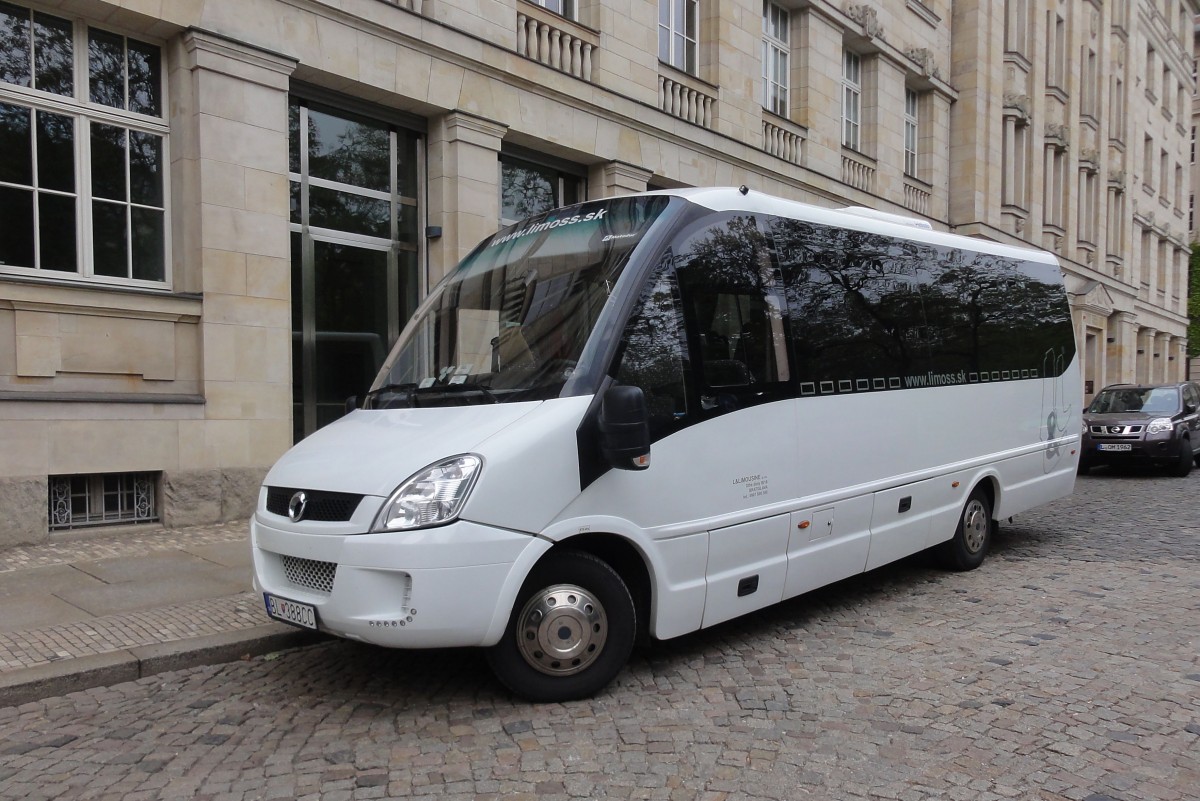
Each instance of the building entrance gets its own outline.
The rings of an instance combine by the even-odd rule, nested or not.
[[[293,428],[296,441],[343,415],[346,397],[365,392],[393,342],[415,308],[419,293],[419,218],[418,191],[423,153],[420,135],[399,126],[292,98],[289,113],[293,348]]]

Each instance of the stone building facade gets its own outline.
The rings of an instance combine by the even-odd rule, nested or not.
[[[691,185],[740,185],[825,206],[861,205],[927,218],[935,227],[1054,250],[1068,274],[1088,391],[1117,380],[1169,378],[1181,373],[1185,338],[1188,132],[1183,116],[1194,90],[1190,53],[1195,0],[1011,0],[1007,2],[754,0],[3,0],[0,11],[0,434],[0,545],[44,540],[62,529],[157,520],[171,527],[248,515],[264,471],[292,442],[340,415],[344,397],[363,389],[422,294],[477,243],[503,223],[550,206],[646,189]]]

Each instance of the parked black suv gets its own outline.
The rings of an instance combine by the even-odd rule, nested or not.
[[[1165,466],[1176,476],[1187,476],[1200,453],[1200,386],[1191,382],[1150,385],[1117,384],[1106,387],[1097,394],[1083,415],[1084,425],[1079,473],[1086,473],[1091,467],[1109,464],[1155,464]]]

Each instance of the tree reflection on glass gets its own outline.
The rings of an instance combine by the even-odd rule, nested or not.
[[[504,162],[502,166],[501,184],[502,204],[501,217],[505,220],[517,220],[552,210],[559,205],[556,190],[556,173],[550,169],[527,165]]]
[[[622,336],[625,347],[616,380],[622,384],[640,387],[645,396],[650,417],[651,437],[656,440],[670,432],[687,412],[684,374],[687,357],[684,347],[682,320],[679,313],[679,293],[673,268],[672,254],[667,252],[655,270],[654,276],[642,289],[634,315],[630,319]]]
[[[37,89],[65,96],[72,96],[74,92],[74,84],[73,27],[71,21],[36,12],[33,17],[34,23],[35,58],[35,73],[34,82]]]
[[[26,87],[31,86],[31,58],[32,44],[30,34],[30,14],[28,10],[0,2],[0,81]]]
[[[1069,313],[1054,267],[989,254],[968,252],[792,220],[775,220],[771,226],[784,278],[799,372],[807,381],[894,378],[931,372],[938,374],[963,373],[957,380],[968,381],[968,371],[1018,370],[1036,375],[1046,351],[1073,342]]]

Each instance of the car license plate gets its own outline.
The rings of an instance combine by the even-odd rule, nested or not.
[[[1098,445],[1098,451],[1119,452],[1127,452],[1132,450],[1132,444],[1110,443],[1103,443]]]
[[[272,618],[280,621],[301,627],[315,630],[317,627],[315,607],[279,597],[269,593],[264,593],[267,614]]]

